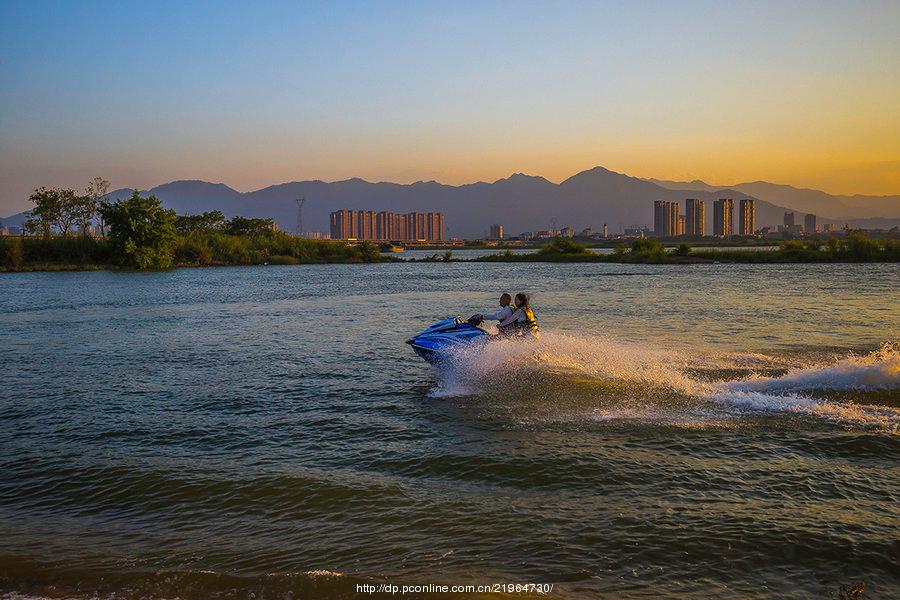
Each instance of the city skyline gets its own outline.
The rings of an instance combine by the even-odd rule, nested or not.
[[[442,212],[414,212],[401,213],[379,210],[339,209],[330,213],[330,239],[385,241],[445,241],[444,216]]]
[[[517,171],[540,173],[553,181],[598,163],[636,176],[717,183],[763,180],[837,193],[890,194],[900,193],[900,123],[891,108],[900,92],[900,43],[894,35],[900,21],[900,5],[880,1],[866,6],[699,3],[645,6],[604,3],[462,5],[450,11],[436,5],[273,3],[261,8],[201,3],[171,4],[4,3],[0,10],[0,47],[5,59],[0,74],[0,215],[23,210],[28,193],[39,185],[75,187],[101,173],[117,187],[146,187],[178,179],[225,181],[244,192],[274,181],[359,178],[405,182],[436,180],[451,184],[495,180]],[[732,43],[736,24],[740,24],[741,44]],[[104,31],[104,36],[72,35],[81,31]],[[35,44],[37,36],[54,44]]]

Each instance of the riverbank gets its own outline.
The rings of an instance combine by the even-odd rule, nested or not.
[[[478,262],[627,263],[660,264],[748,263],[829,263],[900,262],[900,240],[870,238],[860,233],[852,233],[844,240],[831,239],[824,244],[816,240],[805,244],[799,241],[789,241],[772,250],[743,250],[735,249],[697,250],[686,244],[670,250],[657,240],[649,239],[638,239],[627,245],[618,245],[612,254],[600,254],[592,252],[585,246],[567,239],[558,239],[549,243],[536,252],[529,254],[505,252],[480,257],[474,260]]]
[[[179,237],[173,249],[172,268],[228,266],[322,264],[351,264],[397,262],[428,263],[442,262],[579,263],[612,263],[673,265],[727,263],[758,264],[900,262],[900,240],[870,238],[858,233],[849,234],[846,239],[808,242],[788,241],[773,249],[700,249],[684,244],[672,249],[653,239],[634,240],[630,245],[621,244],[608,254],[598,253],[579,243],[564,239],[554,240],[534,252],[499,251],[488,255],[465,258],[465,250],[436,252],[425,257],[408,259],[380,252],[378,247],[370,243],[355,244],[297,238],[281,233],[253,237],[232,235],[215,232],[198,232]],[[130,270],[116,255],[116,251],[105,239],[84,237],[20,238],[0,238],[0,272]]]
[[[219,232],[195,232],[176,237],[171,248],[171,268],[187,267],[273,265],[394,262],[401,259],[382,255],[377,246],[368,243],[350,244],[298,238],[277,232],[256,236],[231,235]],[[0,237],[0,272],[61,271],[88,271],[108,269],[133,269],[108,239],[85,236],[54,236],[50,237]]]

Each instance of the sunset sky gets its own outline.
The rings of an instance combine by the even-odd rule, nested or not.
[[[149,187],[180,178],[223,182],[242,191],[291,180],[361,178],[402,182],[433,179],[448,183],[491,181],[519,171],[558,181],[596,164],[635,176],[728,183],[759,179],[840,193],[900,194],[900,2],[557,2],[531,3],[402,2],[396,3],[45,2],[0,0],[0,216],[28,208],[27,193],[38,185],[82,187],[95,174],[111,180],[113,187]]]

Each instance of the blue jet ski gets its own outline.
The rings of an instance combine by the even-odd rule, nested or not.
[[[473,317],[468,322],[456,316],[435,323],[405,342],[421,357],[433,364],[439,364],[448,358],[455,350],[483,344],[488,338],[488,333],[474,324],[481,321]]]

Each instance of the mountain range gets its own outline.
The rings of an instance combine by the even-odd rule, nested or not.
[[[689,197],[706,201],[706,232],[712,232],[712,201],[719,198],[755,198],[757,227],[782,224],[784,212],[796,211],[798,222],[806,211],[820,215],[819,222],[866,228],[888,228],[900,225],[900,197],[834,196],[814,190],[804,190],[762,182],[722,188],[700,182],[676,182],[635,178],[598,167],[577,174],[558,184],[541,177],[518,173],[491,183],[481,182],[456,186],[431,181],[402,184],[383,182],[375,183],[356,178],[333,182],[315,180],[280,184],[249,192],[239,192],[223,184],[192,180],[173,181],[142,192],[155,195],[166,206],[184,215],[219,209],[228,217],[235,216],[274,218],[282,230],[295,231],[297,216],[296,198],[306,198],[303,211],[304,230],[328,231],[329,212],[339,209],[444,212],[448,237],[483,238],[491,223],[501,223],[509,234],[552,228],[551,222],[580,229],[590,226],[596,230],[606,223],[613,234],[630,225],[652,225],[654,200],[682,201]],[[9,226],[20,225],[28,213],[20,213],[2,220]],[[114,200],[129,196],[131,189],[110,191],[109,198]]]

